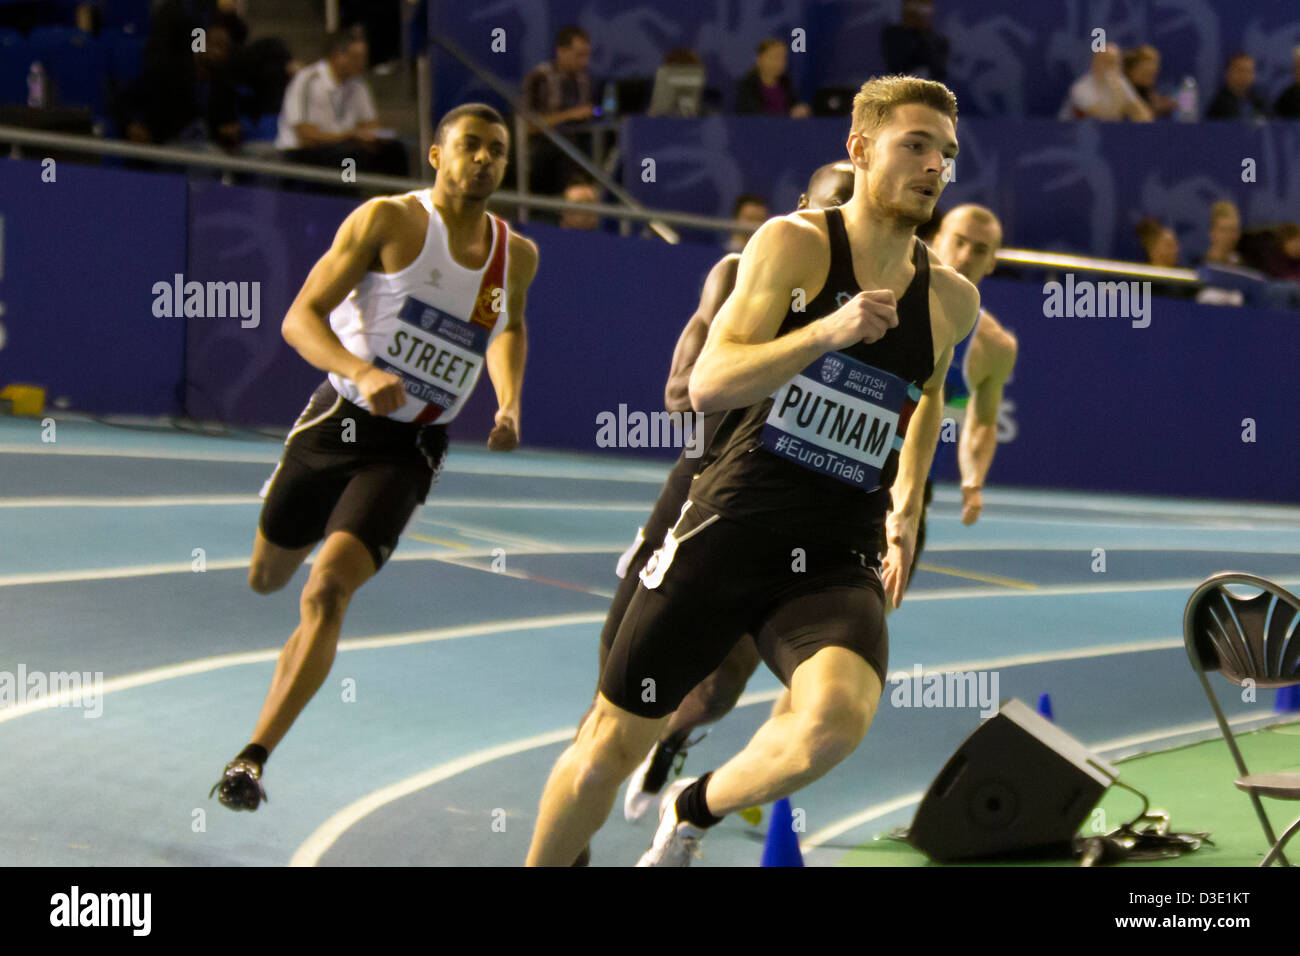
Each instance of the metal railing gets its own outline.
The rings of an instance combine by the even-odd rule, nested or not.
[[[86,155],[112,156],[166,164],[216,170],[226,173],[245,173],[367,191],[404,192],[428,187],[430,183],[414,178],[358,173],[344,181],[339,171],[293,163],[228,156],[168,147],[150,146],[78,135],[38,131],[0,125],[0,144],[7,144],[12,158],[22,158],[22,147],[42,147]],[[671,224],[685,228],[719,232],[753,232],[757,226],[721,217],[610,204],[573,202],[560,198],[498,190],[487,202],[493,210],[528,208],[558,212],[581,211],[628,222]],[[1201,282],[1195,270],[1158,267],[1139,263],[1005,247],[997,252],[998,263],[1035,269],[1091,271],[1193,285]]]

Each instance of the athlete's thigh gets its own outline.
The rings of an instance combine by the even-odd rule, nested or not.
[[[307,585],[308,590],[328,576],[331,583],[350,596],[378,571],[368,547],[349,531],[334,531],[327,536],[316,559],[313,563]]]
[[[415,510],[426,498],[432,479],[432,472],[422,457],[412,459],[376,462],[360,468],[348,482],[330,515],[326,529],[329,536],[339,531],[347,531],[367,548],[376,571],[386,563]]]
[[[888,663],[888,635],[885,617],[885,598],[875,572],[866,570],[859,583],[849,583],[859,576],[855,569],[846,567],[843,571],[823,577],[821,583],[810,581],[807,589],[792,591],[773,604],[754,633],[756,644],[766,663],[787,686],[792,686],[792,679],[797,669],[825,648],[838,647],[852,652],[873,670],[880,683],[885,681]]]
[[[859,734],[865,733],[874,717],[883,688],[883,681],[874,668],[856,652],[842,646],[826,645],[796,667],[790,685],[790,705],[792,710],[834,724],[847,724]]]
[[[702,509],[687,511],[645,570],[620,624],[601,676],[600,691],[615,705],[648,718],[671,713],[700,681],[716,670],[746,630],[745,582],[747,578],[744,551],[748,545],[744,530],[727,521],[721,522]]]

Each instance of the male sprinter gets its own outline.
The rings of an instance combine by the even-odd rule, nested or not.
[[[486,211],[486,201],[503,181],[508,155],[508,129],[499,113],[485,104],[465,104],[450,111],[438,124],[428,160],[438,173],[433,189],[368,200],[345,219],[328,251],[313,268],[283,321],[283,337],[313,366],[329,373],[288,436],[283,457],[268,485],[249,575],[250,588],[265,595],[284,586],[318,541],[325,540],[300,597],[301,621],[281,654],[250,744],[229,764],[215,789],[227,808],[254,810],[266,796],[261,783],[262,765],[329,674],[350,597],[388,560],[416,506],[423,502],[442,465],[447,446],[446,426],[464,406],[485,364],[500,404],[487,447],[511,451],[519,441],[521,387],[526,351],[524,300],[539,263],[536,247]]]
[[[697,727],[715,722],[732,710],[761,659],[750,635],[743,636],[720,666],[692,691],[672,715],[664,735],[630,778],[624,805],[625,819],[636,820],[653,804],[666,781],[676,755],[685,753],[688,737]],[[639,531],[625,569],[621,561],[618,570],[622,578],[601,634],[600,661],[601,670],[628,605],[636,591],[640,572],[680,514],[689,492],[691,480],[705,462],[682,456],[671,472],[645,528]],[[709,272],[698,308],[684,328],[675,349],[664,401],[669,411],[690,411],[688,381],[714,317],[734,287],[740,254],[731,253],[722,258]],[[806,192],[801,195],[796,209],[824,209],[846,203],[853,193],[853,166],[845,160],[820,166],[810,178]],[[710,448],[725,412],[716,412],[703,417],[705,436],[700,447]]]
[[[986,310],[982,308],[973,333],[956,347],[944,386],[945,405],[965,412],[958,445],[958,458],[961,480],[963,525],[975,524],[982,511],[982,489],[997,447],[997,417],[1005,385],[1013,371],[1018,349],[1017,339]],[[1002,241],[1002,227],[994,212],[978,204],[962,204],[946,213],[930,245],[941,260],[976,286],[996,268],[996,253]],[[925,514],[923,509],[912,571],[925,543]],[[927,478],[924,501],[928,507],[932,493],[931,481]]]
[[[854,197],[841,208],[776,217],[759,229],[742,256],[735,289],[716,318],[690,379],[691,404],[699,412],[738,408],[739,418],[716,459],[693,484],[688,506],[644,570],[607,660],[595,709],[553,770],[543,794],[528,863],[569,866],[606,818],[622,780],[633,771],[685,695],[722,661],[743,633],[752,633],[763,658],[791,690],[789,710],[768,720],[738,757],[697,780],[678,780],[664,792],[659,829],[643,865],[687,865],[707,829],[728,813],[785,796],[821,777],[857,747],[874,714],[887,669],[885,595],[897,607],[906,585],[923,493],[940,426],[942,384],[954,345],[969,333],[978,314],[978,291],[931,255],[913,231],[929,218],[943,186],[944,161],[956,155],[954,96],[936,81],[884,76],[867,81],[856,96],[847,150],[855,169]],[[876,550],[886,519],[888,548],[882,567]]]
[[[956,345],[944,385],[945,412],[950,408],[966,410],[958,448],[963,498],[963,524],[971,525],[978,519],[982,508],[981,490],[996,450],[996,421],[1004,387],[1012,371],[1017,353],[1017,339],[982,308],[973,332]],[[670,721],[666,735],[630,778],[625,804],[625,818],[637,820],[663,787],[673,761],[693,728],[719,720],[734,707],[760,659],[748,635],[739,642],[719,668],[687,696]],[[994,269],[1002,237],[1001,224],[991,210],[973,203],[957,206],[944,217],[931,245],[940,259],[976,286]],[[846,162],[820,167],[798,208],[822,208],[843,203],[852,193],[852,166]],[[831,202],[807,202],[818,176],[841,167],[846,171],[841,198]],[[916,548],[907,580],[909,588],[926,539],[926,512],[924,507],[920,516]],[[619,620],[636,587],[625,582],[615,599]],[[788,706],[788,689],[774,705],[774,714],[781,714]],[[927,476],[924,503],[930,505],[933,485]],[[703,341],[700,337],[686,367],[687,374]],[[637,555],[642,567],[649,552],[644,544]],[[675,518],[685,497],[684,491],[671,515]],[[605,633],[612,644],[611,620],[607,619]],[[690,330],[689,324],[678,347],[680,352]],[[660,540],[668,527],[657,528]],[[607,649],[602,645],[602,665]]]

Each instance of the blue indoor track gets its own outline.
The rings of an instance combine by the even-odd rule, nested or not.
[[[4,418],[0,431],[0,673],[103,672],[103,694],[95,708],[44,697],[0,707],[0,865],[519,865],[524,859],[545,778],[592,698],[600,627],[616,584],[613,567],[657,496],[666,465],[540,452],[494,453],[454,444],[446,469],[393,559],[353,600],[329,680],[266,765],[267,803],[254,814],[229,812],[207,796],[226,762],[247,742],[281,648],[296,625],[305,568],[280,593],[259,597],[246,586],[261,489],[279,457],[279,443],[60,419],[51,444],[37,419]],[[940,485],[929,518],[929,541],[915,585],[889,622],[892,671],[955,669],[995,672],[1000,699],[1050,693],[1059,725],[1110,758],[1213,734],[1211,714],[1182,649],[1181,618],[1187,595],[1204,576],[1227,569],[1255,572],[1293,589],[1300,581],[1300,508],[1004,489],[986,491],[984,516],[972,528],[960,524],[957,489]],[[892,707],[890,684],[865,742],[841,767],[791,800],[807,817],[802,843],[808,865],[833,865],[853,846],[908,819],[933,776],[979,720],[978,710]],[[703,772],[737,751],[764,719],[780,684],[762,668],[739,705],[690,755],[687,771]],[[704,840],[701,865],[757,865],[764,829],[730,817]],[[593,845],[593,865],[631,865],[648,844],[653,828],[622,820],[622,796]],[[1221,696],[1244,726],[1273,717],[1271,693],[1248,705],[1226,692]]]

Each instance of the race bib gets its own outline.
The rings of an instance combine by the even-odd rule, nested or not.
[[[891,453],[901,449],[910,417],[922,394],[920,389],[895,375],[868,365],[839,352],[830,352],[817,360],[776,391],[759,441],[769,451],[800,466],[869,491],[879,488],[882,469]]]
[[[417,400],[444,409],[451,408],[472,390],[481,372],[492,329],[462,319],[408,296],[399,311],[386,347],[375,355],[373,364],[385,371],[400,377],[407,393]]]

